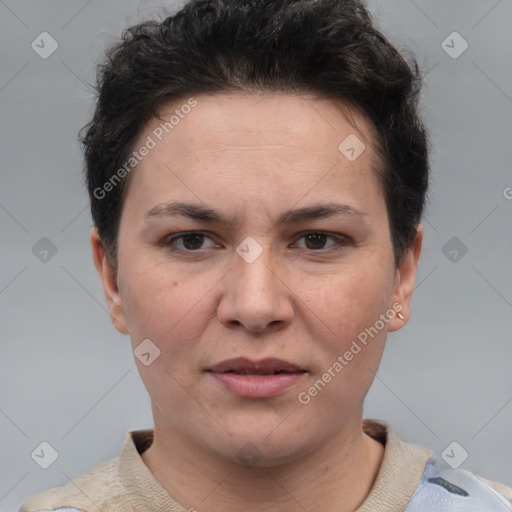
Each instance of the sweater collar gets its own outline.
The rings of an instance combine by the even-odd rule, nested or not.
[[[427,462],[435,453],[430,449],[400,440],[389,424],[385,421],[372,419],[363,419],[363,431],[371,437],[382,443],[385,447],[382,463],[370,492],[366,499],[356,512],[370,512],[396,510],[404,510],[412,497],[422,477]]]
[[[400,440],[387,422],[374,419],[363,419],[363,432],[383,444],[385,448],[383,460],[369,495],[356,512],[374,512],[382,510],[401,510],[405,509],[421,479],[427,461],[433,454],[432,450]],[[180,512],[188,512],[183,507],[173,500],[144,463],[140,454],[150,446],[153,440],[154,431],[149,429],[128,432],[119,460],[119,476],[128,496],[135,508],[151,512],[160,512],[164,510]]]

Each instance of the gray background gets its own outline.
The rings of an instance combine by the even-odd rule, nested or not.
[[[124,28],[160,11],[164,1],[28,1],[0,0],[0,29],[1,173],[0,207],[2,261],[0,278],[1,338],[0,373],[0,511],[15,511],[26,498],[50,487],[65,484],[77,474],[119,454],[128,430],[152,427],[149,398],[138,375],[128,339],[113,330],[90,253],[88,237],[91,225],[76,133],[92,114],[91,93],[85,82],[92,83],[101,52]],[[512,486],[512,334],[512,232],[512,188],[511,158],[512,74],[510,67],[512,0],[452,1],[388,0],[369,3],[382,28],[397,45],[410,47],[427,73],[422,101],[423,114],[431,132],[433,182],[425,221],[425,240],[411,322],[402,330],[390,335],[381,368],[366,400],[365,417],[386,419],[406,441],[431,447],[439,454],[455,440],[470,454],[462,467]],[[51,56],[43,60],[30,46],[42,31],[49,32],[60,46]],[[60,454],[46,471],[34,462],[30,454],[44,440]],[[441,43],[456,30],[470,45],[457,59],[447,54]],[[45,236],[58,248],[41,262],[32,249]],[[448,41],[455,51],[461,48],[461,40]]]

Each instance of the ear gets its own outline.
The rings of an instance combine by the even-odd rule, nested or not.
[[[110,263],[96,227],[91,230],[90,237],[94,263],[102,282],[103,289],[114,327],[122,334],[129,334],[125,326],[126,324],[123,305],[121,296],[119,292],[117,281],[117,271]]]
[[[415,284],[418,266],[423,240],[423,229],[420,223],[418,224],[415,238],[412,245],[407,251],[398,267],[396,271],[395,287],[393,297],[394,310],[401,313],[404,318],[402,319],[395,315],[389,323],[388,328],[388,332],[396,331],[405,325],[410,317],[410,305]],[[398,303],[402,306],[399,310]]]

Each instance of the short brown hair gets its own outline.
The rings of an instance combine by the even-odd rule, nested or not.
[[[350,102],[372,122],[378,136],[376,142],[383,161],[379,176],[384,190],[396,265],[411,245],[424,208],[429,178],[428,145],[426,130],[418,115],[417,107],[421,81],[416,60],[410,56],[410,64],[373,24],[369,13],[362,2],[357,0],[196,0],[187,2],[178,12],[161,22],[152,20],[127,28],[123,33],[121,41],[106,51],[106,61],[97,67],[97,101],[93,119],[81,130],[80,139],[85,151],[86,181],[90,197],[92,217],[107,253],[114,263],[117,258],[117,237],[123,200],[129,181],[127,176],[116,186],[110,187],[106,197],[98,197],[98,192],[126,162],[144,126],[167,102],[202,93],[212,94],[240,90],[307,92]]]

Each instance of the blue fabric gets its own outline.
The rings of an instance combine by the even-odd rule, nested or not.
[[[512,503],[470,472],[462,469],[453,469],[445,463],[440,456],[433,456],[427,463],[421,480],[404,512],[453,512],[457,511],[472,512],[512,512]]]

